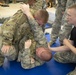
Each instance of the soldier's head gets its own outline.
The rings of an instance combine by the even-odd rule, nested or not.
[[[67,20],[69,24],[72,24],[76,26],[76,4],[73,5],[69,7],[68,6],[67,13]]]
[[[52,56],[52,55],[48,48],[40,47],[36,49],[36,54],[40,59],[44,61],[48,61],[51,60]]]
[[[37,11],[34,15],[35,20],[39,23],[38,24],[42,26],[43,25],[46,23],[47,23],[49,16],[48,12],[44,9],[41,9]]]

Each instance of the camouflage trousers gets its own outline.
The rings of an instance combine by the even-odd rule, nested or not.
[[[54,56],[54,59],[59,62],[64,63],[76,63],[76,54],[72,53],[74,52],[69,51],[65,51],[63,52],[56,52]]]
[[[65,51],[63,52],[56,52],[54,56],[54,58],[57,62],[64,63],[76,63],[76,54],[72,53],[74,52],[69,51]],[[76,75],[76,67],[75,70],[70,72],[71,73],[66,74],[69,75]]]

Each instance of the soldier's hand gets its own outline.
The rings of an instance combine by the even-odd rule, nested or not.
[[[24,4],[21,6],[21,10],[22,10],[24,14],[28,14],[30,11],[29,4]]]
[[[25,49],[27,48],[31,48],[30,47],[32,43],[31,40],[27,40],[26,42],[25,40]]]
[[[69,44],[67,43],[73,44],[73,41],[70,40],[65,38],[63,41],[63,44],[65,45]]]
[[[4,53],[4,54],[8,53],[9,50],[11,46],[7,45],[3,45],[1,49],[2,53]]]

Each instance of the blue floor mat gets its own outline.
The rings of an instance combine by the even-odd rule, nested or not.
[[[4,70],[3,67],[0,67],[0,75],[65,75],[69,72],[73,70],[75,68],[75,64],[63,64],[56,62],[53,58],[48,62],[47,62],[41,66],[33,68],[33,69],[26,70],[21,67],[20,63],[15,61],[11,62],[10,63],[10,68],[8,70]],[[57,46],[59,46],[59,40],[57,39],[56,43],[55,43],[52,45],[56,47]],[[45,35],[48,42],[50,41],[50,35],[48,34],[46,35]],[[54,54],[54,52],[51,53]]]
[[[52,26],[52,24],[48,23],[45,24],[45,29],[53,27]]]
[[[55,59],[51,58],[53,59],[48,62],[42,65],[43,66],[36,67],[32,69],[26,70],[21,67],[20,63],[19,63],[15,61],[11,62],[10,67],[8,70],[4,70],[1,66],[0,69],[0,75],[65,75],[69,72],[73,70],[75,66],[75,64],[61,64],[53,60]]]

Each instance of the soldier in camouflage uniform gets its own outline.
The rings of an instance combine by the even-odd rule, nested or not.
[[[51,45],[55,42],[58,37],[59,37],[60,43],[62,44],[64,38],[68,38],[70,33],[72,29],[72,27],[70,24],[69,26],[66,20],[66,11],[69,6],[75,4],[76,2],[76,0],[58,0],[57,8],[55,9],[57,9],[56,12],[56,17],[54,22],[52,26],[51,38],[50,45]],[[63,26],[62,30],[61,27],[61,26]]]
[[[18,54],[19,58],[18,56],[19,59],[17,60],[21,61],[21,64],[23,68],[27,69],[35,67],[43,64],[45,62],[41,60],[35,55],[35,48],[42,47],[47,47],[46,42],[46,40],[41,27],[39,26],[38,25],[38,24],[33,21],[31,21],[35,24],[32,25],[31,23],[31,27],[30,29],[29,24],[26,17],[22,12],[20,9],[16,14],[12,15],[14,16],[9,19],[10,20],[5,21],[3,25],[1,26],[2,30],[1,39],[1,44],[0,42],[1,46],[0,45],[1,50],[3,50],[4,48],[4,53],[3,51],[1,52],[0,53],[1,53],[0,55],[1,55],[1,59],[2,59],[1,62],[1,64],[3,59],[2,58],[4,58],[2,55],[4,55],[6,51],[7,58],[10,60],[15,60],[17,57],[18,52],[19,51],[19,55]],[[24,42],[29,39],[30,39],[31,39],[33,43],[31,46],[32,50],[31,48],[31,51],[27,49],[24,48]],[[35,62],[33,63],[29,62],[31,61],[29,57],[31,57],[32,54],[32,56],[35,60]],[[9,46],[9,47],[6,46],[10,45]],[[21,50],[22,51],[20,51],[18,50]],[[31,29],[32,27],[32,31]],[[9,48],[9,52],[8,50]],[[34,56],[33,54],[34,52]],[[5,45],[5,48],[4,47]]]
[[[25,21],[26,19],[24,14],[22,14],[24,13],[19,10],[13,18],[14,20],[15,18],[19,21],[17,22],[21,22],[18,24],[22,24],[26,22]],[[37,2],[33,3],[32,2],[32,6],[30,5],[31,8],[34,9],[34,12],[38,10],[38,9],[42,9],[43,3],[43,1],[41,0],[34,0]],[[31,0],[25,0],[25,3],[27,3]],[[7,19],[4,23],[5,25],[7,23]],[[0,33],[1,34],[2,31],[1,31],[1,26],[0,29],[1,32]],[[14,22],[16,23],[15,20]],[[17,19],[17,17],[18,17],[18,18]],[[12,24],[12,21],[11,22]]]
[[[67,12],[66,19],[67,17],[66,21],[67,21],[69,25],[74,25],[74,26],[71,32],[70,39],[71,40],[67,39],[64,39],[63,42],[64,45],[59,47],[51,48],[50,49],[50,45],[48,46],[51,51],[58,51],[60,52],[56,52],[54,56],[54,59],[59,62],[62,63],[76,63],[76,4],[75,4],[71,6],[67,9],[66,14]],[[76,67],[75,70],[67,74],[68,75],[76,75]]]

